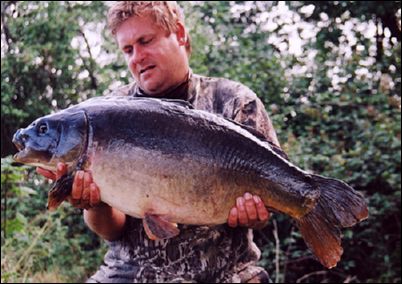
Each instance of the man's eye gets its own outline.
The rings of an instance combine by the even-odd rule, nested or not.
[[[131,54],[132,52],[132,48],[130,47],[126,47],[128,48],[124,48],[123,52],[126,54]]]
[[[38,128],[38,133],[41,134],[45,134],[47,132],[48,128],[46,124],[45,123],[41,124]]]
[[[146,38],[148,39],[144,39],[140,42],[143,44],[147,44],[151,42],[152,42],[153,38]]]

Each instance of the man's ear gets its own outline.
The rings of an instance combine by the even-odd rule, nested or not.
[[[186,31],[183,23],[179,21],[178,20],[177,25],[176,23],[177,27],[176,36],[179,43],[179,45],[186,45],[187,40]]]

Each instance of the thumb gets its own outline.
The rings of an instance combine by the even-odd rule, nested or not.
[[[37,167],[36,170],[37,173],[49,179],[53,180],[53,181],[57,179],[56,176],[56,174],[51,171],[44,169],[40,167]]]

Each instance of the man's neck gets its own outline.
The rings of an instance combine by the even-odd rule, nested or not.
[[[140,88],[138,86],[137,96],[152,97],[160,98],[177,99],[187,100],[188,98],[188,93],[189,81],[192,74],[192,73],[191,69],[189,69],[185,76],[180,82],[180,83],[175,85],[160,93],[150,94],[148,94]]]

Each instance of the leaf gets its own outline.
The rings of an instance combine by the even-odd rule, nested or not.
[[[35,190],[27,186],[20,186],[19,188],[21,193],[21,197],[22,196],[36,195],[38,193]]]

